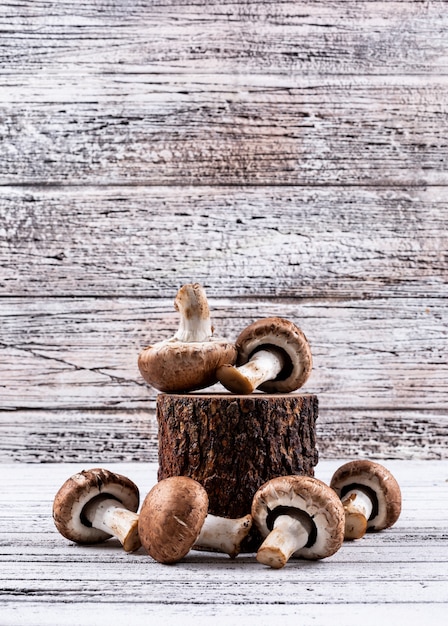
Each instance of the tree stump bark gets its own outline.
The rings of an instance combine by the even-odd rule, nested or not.
[[[255,394],[242,396],[227,394],[159,394],[157,398],[157,413],[159,440],[159,464],[158,479],[179,475],[189,476],[202,484],[208,493],[210,513],[226,517],[240,517],[250,512],[253,495],[263,483],[277,476],[296,474],[314,475],[314,467],[319,459],[316,447],[315,424],[318,413],[318,401],[315,395],[282,394],[277,395]],[[252,551],[260,544],[260,537],[254,532],[244,551]]]

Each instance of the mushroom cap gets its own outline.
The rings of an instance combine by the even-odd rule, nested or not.
[[[235,342],[238,350],[237,365],[242,365],[249,361],[253,353],[261,349],[269,349],[269,346],[273,346],[281,350],[286,360],[286,365],[275,380],[265,381],[259,388],[263,391],[269,393],[277,392],[288,393],[297,389],[305,383],[311,373],[312,365],[312,356],[310,347],[307,339],[303,332],[291,321],[278,317],[269,317],[254,322],[242,331]]]
[[[203,342],[186,342],[175,340],[166,340],[147,347],[138,356],[138,367],[145,381],[160,391],[167,392],[191,391],[207,387],[217,382],[216,371],[222,365],[235,363],[237,356],[237,350],[234,344],[222,339],[213,338]]]
[[[209,503],[207,493],[200,483],[188,477],[182,476],[174,476],[159,481],[146,496],[139,515],[139,533],[142,544],[152,558],[159,562],[167,564],[174,563],[182,559],[189,551],[197,540],[207,515]]]
[[[392,526],[397,520],[401,512],[401,491],[398,483],[389,470],[382,465],[368,460],[356,460],[347,463],[338,468],[330,481],[330,486],[342,500],[345,494],[352,489],[359,488],[368,494],[372,500],[373,507],[371,516],[367,522],[367,530],[381,530]]]
[[[262,536],[266,537],[273,529],[274,521],[278,516],[290,514],[295,517],[302,515],[306,515],[313,528],[308,543],[293,555],[311,559],[319,559],[331,556],[341,547],[344,537],[345,518],[342,503],[333,490],[320,480],[307,476],[292,475],[277,477],[272,479],[260,487],[254,497],[252,507],[252,515],[255,523]]]
[[[101,468],[92,468],[78,473],[68,478],[58,491],[53,501],[53,519],[58,530],[63,536],[72,541],[83,544],[100,543],[112,536],[101,530],[94,528],[83,514],[84,507],[94,498],[106,496],[117,500],[128,510],[137,512],[139,504],[139,489],[131,480],[126,477]]]

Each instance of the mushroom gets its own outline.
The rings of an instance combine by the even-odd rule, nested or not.
[[[213,337],[213,328],[211,324],[209,307],[203,286],[196,283],[183,285],[179,290],[174,301],[175,308],[181,314],[179,328],[173,337],[144,348],[138,358],[138,367],[145,381],[157,389],[164,392],[191,391],[207,387],[217,382],[216,371],[221,365],[235,363],[237,355],[236,347],[225,339]]]
[[[279,317],[269,317],[257,321],[250,325],[242,331],[236,341],[238,352],[237,367],[230,364],[224,364],[217,371],[218,380],[229,390],[234,393],[250,394],[257,388],[269,393],[276,392],[289,393],[301,387],[309,377],[312,367],[312,356],[308,342],[303,332],[294,324],[290,321]]]
[[[53,518],[58,531],[69,540],[82,544],[90,544],[102,542],[113,536],[121,542],[125,551],[130,552],[137,550],[141,545],[138,533],[138,518],[137,511],[139,504],[139,491],[137,487],[130,479],[102,468],[94,468],[72,475],[61,487],[54,498],[53,509]]]
[[[356,460],[347,463],[338,468],[330,481],[330,485],[341,499],[345,512],[345,538],[352,540],[362,538],[367,530],[378,531],[392,526],[397,520],[401,512],[401,492],[398,483],[389,470],[380,464],[367,460]]]
[[[344,511],[341,503],[332,489],[319,480],[308,476],[291,475],[277,477],[262,485],[254,496],[252,506],[252,517],[264,540],[257,552],[257,561],[276,569],[282,568],[292,556],[315,560],[331,556],[341,547],[344,537]]]
[[[236,520],[207,514],[209,503],[208,496],[203,486],[194,479],[184,476],[174,476],[160,480],[150,491],[143,502],[139,518],[139,533],[142,544],[152,558],[161,563],[170,564],[178,562],[193,548],[225,552],[234,559],[241,550],[241,544],[251,529],[252,519],[250,514]]]

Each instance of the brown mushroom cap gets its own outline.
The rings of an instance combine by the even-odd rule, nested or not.
[[[205,489],[196,480],[183,476],[177,476],[163,479],[153,487],[144,500],[139,516],[139,533],[142,544],[152,558],[159,562],[168,564],[177,562],[185,556],[196,542],[207,515],[209,502]]]
[[[101,468],[93,468],[76,474],[69,478],[61,487],[54,498],[53,507],[53,519],[58,530],[65,538],[78,543],[87,544],[103,542],[112,536],[101,530],[94,528],[83,514],[84,507],[94,498],[107,496],[118,501],[127,509],[136,513],[139,505],[139,491],[136,485],[126,477]]]
[[[367,530],[381,530],[392,526],[397,520],[401,512],[401,491],[398,483],[390,471],[380,464],[367,460],[356,460],[347,463],[338,468],[331,479],[330,485],[342,500],[350,490],[358,488],[368,494],[372,501],[373,506],[372,513],[367,523]]]
[[[275,380],[266,381],[258,387],[263,391],[269,393],[279,392],[288,393],[297,389],[305,383],[311,373],[312,365],[312,356],[310,347],[307,339],[303,332],[291,321],[277,317],[269,317],[254,322],[242,331],[235,342],[238,352],[237,365],[242,365],[248,362],[253,354],[260,349],[267,349],[271,346],[280,349],[286,361],[286,365]]]
[[[264,538],[273,530],[274,520],[281,515],[290,515],[294,517],[306,516],[313,529],[308,542],[304,547],[296,552],[295,556],[311,559],[319,559],[331,556],[341,547],[344,537],[344,528],[345,520],[343,507],[340,500],[333,491],[323,482],[313,477],[292,475],[277,477],[262,485],[253,498],[252,513],[255,524]]]
[[[138,367],[145,381],[162,392],[194,391],[217,383],[216,370],[222,365],[235,363],[237,356],[237,351],[235,345],[225,340],[212,338],[203,342],[186,342],[175,340],[164,341],[147,347],[138,355]]]

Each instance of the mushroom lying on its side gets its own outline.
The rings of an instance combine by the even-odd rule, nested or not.
[[[337,469],[332,478],[330,484],[342,501],[345,513],[345,538],[352,540],[362,538],[367,531],[378,531],[392,526],[397,520],[401,512],[401,491],[397,481],[387,468],[377,463],[367,460],[356,460],[347,463]]]
[[[138,534],[138,518],[137,511],[139,504],[139,491],[136,485],[128,478],[101,468],[93,468],[76,474],[69,478],[58,491],[53,501],[53,516],[56,527],[63,536],[72,541],[83,544],[90,544],[102,542],[113,536],[119,540],[125,550],[129,552],[137,550],[141,544]]]
[[[341,503],[333,490],[321,481],[312,477],[293,475],[274,478],[261,486],[254,496],[252,507],[252,516],[255,524],[265,539],[257,553],[257,561],[276,569],[283,567],[291,556],[301,557],[314,560],[329,557],[341,547],[344,537],[344,511]]]
[[[199,482],[184,476],[174,476],[159,481],[150,491],[143,502],[139,518],[139,533],[142,544],[150,556],[160,563],[171,564],[178,562],[193,548],[207,549],[227,553],[231,558],[235,558],[241,550],[241,544],[251,529],[252,519],[250,515],[235,519],[229,519],[208,514],[209,501],[206,491]]]
[[[303,385],[309,377],[312,367],[312,356],[308,342],[303,332],[294,324],[288,320],[276,317],[271,317],[256,321],[241,332],[236,341],[238,351],[237,368],[230,364],[225,364],[218,369],[217,374],[218,380],[229,390],[234,393],[245,394],[250,394],[257,388],[268,393],[288,393],[294,391]]]
[[[213,331],[207,299],[204,290],[200,284],[185,284],[178,292],[175,299],[175,307],[181,315],[179,329],[172,338],[156,343],[143,349],[138,358],[138,367],[145,381],[161,392],[186,392],[205,388],[217,382],[216,371],[221,365],[235,363],[237,355],[236,347],[225,339],[212,337]]]

